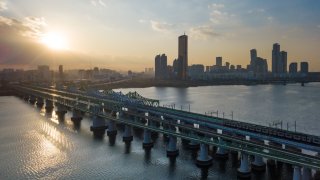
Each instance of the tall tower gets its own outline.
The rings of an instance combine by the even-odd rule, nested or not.
[[[279,68],[278,70],[279,64],[278,66],[280,59],[280,45],[278,43],[274,43],[276,44],[273,44],[272,57],[272,71],[273,75],[275,75],[279,73]]]
[[[251,70],[255,72],[256,70],[256,65],[257,53],[256,49],[251,49],[250,52],[251,61],[250,62],[250,66]]]
[[[280,54],[281,60],[279,64],[280,69],[278,70],[282,73],[287,73],[287,52],[285,51],[281,51]]]
[[[184,35],[179,36],[178,41],[178,59],[180,59],[182,63],[181,64],[181,70],[182,70],[179,77],[182,80],[186,80],[188,76],[187,77],[188,61],[188,36],[184,34]]]

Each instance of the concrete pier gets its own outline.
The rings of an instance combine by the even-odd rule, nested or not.
[[[191,141],[189,142],[187,148],[188,146],[188,149],[194,150],[198,150],[200,148],[200,144],[198,142],[194,141]]]
[[[82,116],[81,111],[74,109],[73,108],[71,120],[74,122],[78,122],[82,120],[83,119]]]
[[[130,142],[133,140],[132,130],[131,126],[127,125],[125,125],[125,128],[123,136],[123,142],[129,143]]]
[[[217,149],[216,154],[215,152],[215,157],[221,159],[226,159],[228,158],[228,154],[227,149],[226,151],[223,147],[219,146]],[[219,138],[219,143],[220,145],[224,145],[225,143],[223,139]]]
[[[177,137],[170,135],[169,137],[169,141],[167,147],[167,157],[177,157],[179,154],[179,149],[177,149]]]
[[[301,180],[301,167],[297,166],[292,167],[294,168],[293,175],[293,180]]]
[[[265,171],[266,169],[266,164],[264,162],[262,157],[257,155],[255,155],[254,158],[254,160],[251,164],[251,166],[252,170],[257,171]]]
[[[249,166],[248,160],[248,156],[247,154],[242,152],[241,155],[241,161],[239,169],[238,167],[237,173],[238,177],[243,178],[250,178],[251,174],[251,172]]]
[[[105,119],[96,115],[95,115],[93,119],[93,123],[91,127],[90,125],[90,131],[94,132],[93,133],[94,137],[99,139],[103,138],[103,137],[105,133],[105,129],[107,129],[107,127],[105,123]]]
[[[116,124],[115,121],[109,120],[108,125],[107,136],[110,136],[108,137],[112,136],[116,136],[117,134]]]
[[[57,104],[57,110],[55,112],[57,115],[59,120],[64,120],[64,117],[67,112],[67,108],[63,105],[59,104]]]
[[[54,110],[54,105],[52,101],[46,99],[45,102],[45,106],[46,112],[52,112],[53,108]]]
[[[208,145],[201,143],[200,146],[200,151],[196,162],[197,166],[202,167],[208,167],[212,165],[212,157],[208,155]]]
[[[44,104],[44,102],[43,98],[38,97],[37,100],[36,105],[38,106],[36,107],[42,108]]]
[[[36,97],[34,96],[30,96],[29,99],[29,103],[33,105],[34,105],[36,101]]]
[[[302,176],[302,180],[310,180],[312,177],[311,169],[309,168],[303,167]]]
[[[143,149],[148,150],[150,150],[153,146],[153,142],[151,138],[151,134],[150,130],[144,129],[144,137],[142,147],[143,145]]]

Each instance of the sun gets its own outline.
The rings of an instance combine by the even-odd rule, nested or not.
[[[67,39],[65,35],[61,33],[55,32],[49,32],[45,34],[41,37],[41,43],[45,44],[45,45],[54,50],[68,50],[69,48]]]

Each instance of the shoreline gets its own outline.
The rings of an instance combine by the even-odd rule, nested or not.
[[[277,82],[271,81],[259,81],[237,80],[227,80],[205,81],[188,81],[168,80],[164,80],[144,79],[132,79],[128,80],[119,82],[114,82],[103,84],[95,85],[93,84],[88,86],[90,87],[107,90],[114,89],[140,88],[157,87],[167,87],[186,88],[190,87],[209,86],[234,85],[243,85],[247,86],[260,85],[273,84],[278,85],[295,84],[299,83],[302,87],[303,86],[302,82],[278,81]],[[320,81],[312,81],[315,82],[320,82]],[[304,82],[307,83],[309,82]]]

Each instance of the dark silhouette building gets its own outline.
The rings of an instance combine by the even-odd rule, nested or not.
[[[155,58],[155,79],[166,79],[168,78],[167,61],[167,56],[164,54],[160,55],[157,55]]]
[[[308,63],[309,62],[301,62],[300,65],[300,73],[305,74],[307,74],[309,72]]]
[[[181,61],[181,64],[179,63],[181,66],[181,71],[178,71],[178,79],[185,80],[187,79],[188,75],[187,76],[188,62],[188,36],[184,34],[184,35],[179,36],[178,41],[178,61]]]
[[[290,63],[289,68],[289,73],[292,74],[296,74],[298,71],[298,66],[296,62],[292,62],[294,63]]]
[[[222,57],[216,57],[216,66],[221,67],[222,65]]]

